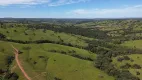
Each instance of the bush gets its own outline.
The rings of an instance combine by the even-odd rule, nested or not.
[[[37,64],[36,60],[35,62],[34,60],[33,64]]]
[[[120,75],[119,73],[116,80],[141,80],[139,78],[134,76],[127,70],[123,70],[123,72],[122,70]]]
[[[6,37],[4,34],[0,33],[0,39],[5,39]]]
[[[1,69],[0,70],[0,75],[4,73],[5,73],[5,71]]]
[[[137,70],[136,75],[140,75],[140,71],[139,73]]]
[[[12,62],[14,59],[14,57],[12,56],[7,56],[5,62],[6,60],[6,65],[9,66]]]
[[[126,64],[120,67],[120,68],[127,69],[128,69],[132,66],[128,63],[126,63]]]
[[[14,30],[14,32],[17,32],[17,30]]]
[[[62,80],[62,79],[55,77],[54,80]]]
[[[6,73],[5,77],[3,77],[7,80],[18,80],[19,76],[15,73]]]
[[[58,51],[54,50],[49,50],[49,52],[53,52],[56,53]]]
[[[45,56],[37,56],[40,58],[45,58]]]
[[[117,61],[121,62],[125,59],[123,57],[119,57],[118,56]]]
[[[68,54],[64,51],[61,51],[62,54]]]
[[[127,56],[124,56],[124,60],[129,60],[131,59]]]
[[[137,64],[135,64],[131,66],[133,67],[131,68],[137,69],[141,69],[141,66]]]
[[[22,54],[24,52],[20,51],[19,50],[18,54]]]
[[[134,62],[134,60],[132,59],[129,61]]]
[[[9,33],[9,31],[6,31],[6,33]]]

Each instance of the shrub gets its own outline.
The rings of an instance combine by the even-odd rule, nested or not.
[[[35,62],[34,60],[33,64],[37,64],[36,60]]]
[[[131,68],[137,69],[141,69],[141,66],[137,64],[135,64],[131,66],[133,67]]]
[[[127,56],[124,56],[124,60],[129,60],[131,59]]]
[[[6,37],[4,34],[0,33],[0,39],[5,39]]]
[[[134,62],[134,60],[132,59],[129,61]]]
[[[54,80],[62,80],[59,78],[55,77]]]
[[[126,64],[120,67],[120,68],[127,69],[131,67],[132,66],[128,63],[126,63]]]
[[[14,32],[17,32],[17,30],[14,30]]]
[[[137,70],[136,75],[140,75],[140,71],[139,73]]]
[[[121,62],[125,59],[123,57],[119,57],[118,56],[117,61]]]
[[[4,75],[5,80],[18,80],[19,76],[15,73],[8,73],[10,72],[6,73],[5,77]]]
[[[45,56],[37,56],[40,58],[45,58]]]
[[[56,53],[58,51],[54,50],[49,50],[49,52],[55,52]]]
[[[64,51],[61,51],[62,54],[68,54]]]

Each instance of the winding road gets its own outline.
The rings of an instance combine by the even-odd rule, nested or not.
[[[31,80],[31,79],[25,71],[20,62],[18,57],[19,55],[19,50],[17,49],[12,45],[13,50],[14,48],[15,59],[18,66],[23,74],[27,80]]]

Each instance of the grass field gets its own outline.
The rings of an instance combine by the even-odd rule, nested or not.
[[[7,55],[13,55],[12,49],[10,45],[11,44],[12,44],[22,52],[23,52],[19,57],[21,63],[25,70],[32,79],[33,80],[53,80],[56,78],[64,80],[114,80],[114,78],[108,75],[102,71],[94,67],[93,62],[91,61],[80,59],[72,56],[73,53],[68,52],[71,51],[75,51],[75,54],[84,57],[88,57],[92,59],[94,59],[96,58],[96,54],[89,52],[85,50],[72,47],[64,46],[56,44],[20,44],[8,42],[5,42],[1,41],[0,44],[0,48],[4,48],[4,52],[0,52],[1,55],[0,56],[2,60],[3,56],[2,54]],[[10,69],[15,72],[18,73],[19,77],[19,80],[25,80],[25,79],[23,75],[14,61],[12,64]],[[63,51],[67,53],[68,54],[62,54],[59,52]],[[58,52],[50,52],[50,50],[54,50]],[[0,65],[4,65],[4,63],[0,63]],[[31,48],[27,49],[25,48],[29,47]]]
[[[60,33],[49,30],[45,30],[45,31],[42,29],[38,29],[36,30],[32,29],[28,29],[24,27],[15,27],[17,28],[13,27],[15,28],[11,28],[3,29],[5,28],[0,28],[0,33],[2,33],[7,36],[7,39],[20,40],[25,41],[29,41],[42,40],[46,40],[53,41],[57,42],[70,43],[73,45],[83,46],[82,47],[89,45],[84,41],[92,38],[89,38],[77,35],[68,34],[64,33]]]
[[[131,48],[135,48],[142,49],[142,45],[140,44],[142,44],[142,40],[136,40],[132,41],[127,41],[124,43],[120,45],[126,46]]]
[[[131,60],[123,60],[122,62],[118,62],[117,59],[118,57],[122,57],[123,56],[119,56],[113,59],[113,63],[115,66],[116,67],[119,69],[121,69],[119,68],[127,63],[129,63],[131,65],[137,64],[141,66],[142,66],[142,62],[141,64],[142,60],[142,54],[130,54],[132,55],[127,55]],[[140,78],[140,80],[142,80],[142,69],[137,69],[129,68],[128,70],[134,75]],[[140,72],[140,75],[135,74],[138,72]],[[134,61],[132,63],[131,59],[132,60]]]

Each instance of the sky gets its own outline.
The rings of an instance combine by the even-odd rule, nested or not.
[[[0,18],[6,17],[21,18],[142,18],[142,0],[0,0]]]

